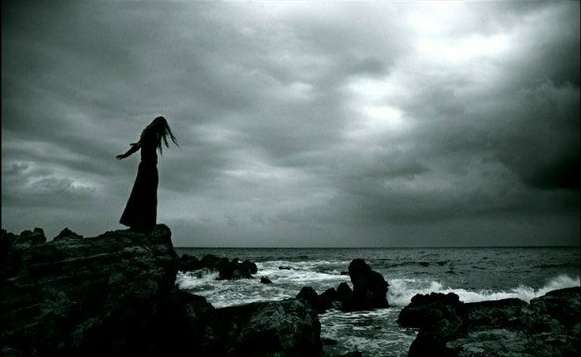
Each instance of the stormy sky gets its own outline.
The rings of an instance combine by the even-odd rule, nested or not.
[[[2,1],[2,227],[15,232],[42,226],[50,239],[66,226],[86,237],[122,227],[118,222],[135,178],[139,155],[120,161],[115,159],[156,115],[165,115],[181,146],[165,149],[159,163],[158,221],[170,225],[177,246],[455,246],[579,244],[580,60],[579,2],[384,3],[352,2],[184,2],[98,1],[82,2]]]

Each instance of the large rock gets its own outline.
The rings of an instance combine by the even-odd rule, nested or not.
[[[28,355],[43,356],[100,356],[104,355],[117,356],[146,352],[148,334],[151,330],[150,324],[162,298],[174,288],[176,255],[171,242],[171,233],[167,226],[158,225],[149,236],[128,231],[112,231],[91,239],[77,239],[54,241],[43,244],[22,245],[14,244],[11,248],[12,253],[17,256],[20,263],[16,274],[0,281],[0,340],[2,344]]]
[[[451,293],[446,294],[436,293],[432,293],[428,295],[418,294],[413,297],[410,304],[401,310],[398,319],[398,324],[403,327],[423,328],[436,322],[441,319],[456,320],[460,320],[457,310],[461,303],[457,294]]]
[[[308,304],[296,299],[288,299],[283,301],[267,302],[260,302],[217,309],[217,319],[225,335],[223,344],[225,356],[321,356],[320,325],[317,314]]]
[[[81,239],[84,237],[83,236],[76,233],[71,230],[67,227],[65,227],[58,235],[53,238],[54,241],[69,239]]]
[[[353,285],[353,296],[351,304],[344,307],[348,310],[360,310],[378,308],[384,308],[389,306],[386,295],[388,290],[388,284],[380,273],[373,271],[369,265],[362,259],[353,259],[348,268],[351,281]]]
[[[253,274],[256,274],[258,270],[256,264],[248,260],[241,262],[236,258],[230,260],[224,257],[220,257],[210,254],[206,255],[201,259],[185,254],[179,258],[178,265],[178,270],[183,271],[194,271],[202,269],[206,269],[219,272],[217,279],[222,280],[248,279],[253,278]]]
[[[202,263],[197,257],[188,255],[189,254],[184,254],[179,258],[178,263],[178,267],[177,267],[179,271],[192,271],[202,269],[203,267]]]
[[[251,262],[247,260],[241,263],[236,259],[232,259],[230,262],[227,258],[223,258],[218,265],[218,269],[219,273],[218,279],[223,280],[250,279],[254,277],[251,275],[257,273],[257,268],[256,264]]]
[[[315,311],[303,302],[293,299],[282,301],[235,306],[217,310],[202,297],[177,290],[175,283],[178,261],[171,242],[171,233],[168,227],[158,224],[150,235],[131,232],[127,230],[108,232],[95,238],[55,240],[47,243],[15,244],[22,237],[2,231],[0,242],[3,249],[0,282],[0,355],[42,357],[62,356],[66,357],[135,356],[150,357],[183,355],[188,356],[319,356],[321,348],[319,319]],[[251,264],[235,261],[240,266],[244,265],[249,272],[254,271]]]
[[[526,357],[539,356],[573,356],[578,354],[581,343],[581,288],[577,287],[552,291],[541,297],[531,300],[530,305],[518,299],[506,299],[473,303],[462,303],[455,294],[441,294],[417,295],[412,299],[412,303],[401,311],[398,321],[402,326],[419,327],[420,331],[410,347],[408,356],[432,356],[436,355],[452,357],[457,356],[465,357],[496,356]]]
[[[17,236],[10,233],[2,233],[11,238],[7,238],[13,241],[12,244],[13,246],[21,249],[42,244],[46,242],[47,240],[43,230],[40,228],[34,228],[32,231],[28,230],[23,231],[20,235]]]

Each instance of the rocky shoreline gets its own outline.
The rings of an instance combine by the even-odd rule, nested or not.
[[[408,357],[429,356],[462,357],[501,356],[521,357],[578,356],[581,349],[581,287],[575,287],[551,291],[540,297],[532,299],[529,303],[515,298],[469,303],[463,303],[455,293],[444,294],[434,293],[427,295],[415,295],[410,304],[399,313],[398,323],[403,327],[419,328],[419,333],[409,349]]]
[[[170,228],[159,224],[150,236],[123,230],[107,232],[97,237],[85,238],[67,229],[49,242],[39,228],[16,235],[2,230],[0,241],[0,356],[176,356],[180,355],[223,356],[324,356],[323,345],[333,341],[321,341],[321,327],[318,315],[332,309],[348,312],[390,307],[386,297],[389,285],[382,275],[374,270],[362,259],[353,259],[347,270],[352,284],[342,283],[336,288],[330,287],[319,295],[312,287],[303,287],[296,297],[279,301],[259,302],[216,309],[202,297],[179,290],[176,286],[177,271],[217,271],[219,279],[254,279],[259,270],[253,262],[207,255],[200,259],[186,255],[178,257],[172,244]],[[400,313],[398,323],[403,327],[418,328],[419,332],[409,351],[409,356],[574,356],[581,349],[580,288],[554,290],[528,303],[517,299],[464,303],[454,294],[416,295]],[[261,283],[273,283],[262,276]],[[351,352],[349,356],[360,356],[360,352]]]
[[[163,356],[194,355],[203,356],[254,356],[283,355],[321,356],[320,325],[317,314],[310,306],[297,299],[259,303],[216,309],[202,297],[178,290],[174,284],[179,262],[171,241],[171,231],[165,225],[158,225],[149,236],[123,230],[109,232],[94,238],[59,239],[47,242],[41,229],[15,236],[2,230],[0,263],[2,278],[0,285],[0,356]]]

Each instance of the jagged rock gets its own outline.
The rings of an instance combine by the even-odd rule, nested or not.
[[[319,313],[323,313],[327,310],[333,307],[334,301],[330,298],[330,294],[328,290],[324,293],[320,295],[311,287],[303,287],[299,293],[297,294],[296,298],[303,301],[308,304],[313,308]],[[328,289],[331,290],[335,289]]]
[[[216,256],[211,254],[209,254],[202,257],[201,262],[202,266],[213,270],[217,270],[218,265],[222,259],[222,258]]]
[[[13,245],[16,240],[18,236],[3,229],[2,228],[0,236],[0,280],[13,276],[17,274],[20,268],[20,257],[16,249],[13,249]]]
[[[178,270],[183,271],[193,271],[203,269],[207,269],[219,272],[218,280],[226,280],[248,278],[253,278],[252,274],[256,274],[258,270],[256,264],[248,260],[241,262],[236,258],[230,260],[224,257],[219,257],[211,254],[205,255],[200,261],[195,257],[185,254],[180,257],[178,264]]]
[[[282,301],[253,303],[245,305],[228,307],[217,310],[217,321],[225,328],[226,334],[224,341],[225,355],[231,356],[321,356],[320,325],[317,314],[310,306],[297,299],[288,299]]]
[[[179,258],[178,263],[178,270],[181,271],[192,271],[201,269],[204,267],[202,263],[197,257],[191,256],[187,254],[184,254]]]
[[[95,238],[64,240],[32,245],[24,249],[17,246],[21,266],[17,275],[0,283],[0,340],[4,345],[28,355],[34,352],[34,356],[115,356],[145,354],[143,341],[156,336],[149,336],[151,329],[150,323],[162,297],[174,288],[176,256],[171,243],[171,232],[165,225],[157,225],[151,235],[122,231],[108,232]],[[24,236],[30,239],[31,233]]]
[[[436,293],[432,293],[428,295],[417,294],[412,298],[411,303],[401,310],[398,319],[398,324],[403,327],[421,328],[434,323],[443,318],[459,320],[457,309],[458,305],[463,304],[459,299],[458,295],[451,293],[446,294]]]
[[[337,288],[337,300],[341,303],[341,307],[346,306],[351,306],[353,297],[353,292],[349,285],[345,282],[339,284]]]
[[[388,288],[388,284],[380,273],[373,271],[369,265],[362,259],[353,259],[348,268],[351,281],[353,285],[353,296],[351,304],[344,307],[348,310],[357,310],[377,308],[384,308],[389,306],[387,300],[386,296]]]
[[[56,241],[67,239],[81,239],[84,237],[72,231],[67,227],[66,226],[55,238],[54,236],[53,240]]]
[[[256,274],[258,270],[257,267],[257,265],[255,263],[248,260],[244,260],[241,264],[240,270],[247,271],[251,274]]]
[[[315,311],[296,299],[282,301],[235,306],[217,310],[203,298],[176,289],[175,282],[178,260],[171,243],[171,233],[168,227],[159,224],[149,236],[127,230],[108,232],[95,238],[58,240],[16,249],[12,244],[19,238],[2,231],[1,243],[19,254],[19,265],[14,274],[9,276],[3,275],[0,281],[0,349],[2,355],[44,357],[60,356],[69,357],[134,356],[153,357],[186,355],[193,356],[289,356],[293,355],[320,356],[321,349],[319,320]],[[230,263],[240,265],[245,264],[235,261]]]
[[[267,277],[261,277],[260,280],[261,283],[266,284],[270,284],[273,282]]]
[[[453,357],[506,356],[516,357],[547,356],[575,356],[581,343],[581,322],[579,318],[581,311],[581,288],[577,287],[552,291],[541,297],[531,300],[530,304],[517,299],[506,299],[473,303],[462,303],[455,294],[441,294],[417,295],[412,299],[412,303],[402,310],[398,322],[403,326],[420,327],[420,331],[410,347],[409,357],[438,355]]]
[[[40,228],[34,228],[34,231],[27,230],[23,231],[19,236],[17,236],[13,243],[13,248],[23,249],[42,244],[46,242],[46,237],[43,230]]]
[[[252,274],[257,272],[257,268],[255,264],[247,260],[241,263],[236,259],[229,262],[227,258],[223,258],[218,264],[219,275],[218,279],[223,280],[228,280],[248,278],[253,278]]]
[[[472,303],[465,303],[461,308],[462,318],[464,321],[464,328],[470,330],[493,329],[498,327],[503,328],[518,328],[523,325],[523,320],[527,303],[519,299],[513,298],[480,302]]]

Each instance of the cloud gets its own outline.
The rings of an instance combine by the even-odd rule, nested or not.
[[[156,115],[166,115],[181,146],[165,150],[160,159],[159,220],[171,224],[178,245],[307,246],[502,244],[576,244],[579,231],[579,2],[478,3],[211,3],[63,2],[58,12],[44,3],[2,3],[2,219],[7,229],[20,230],[42,224],[50,235],[68,225],[89,236],[116,227],[135,176],[138,154],[125,161],[114,160]]]

